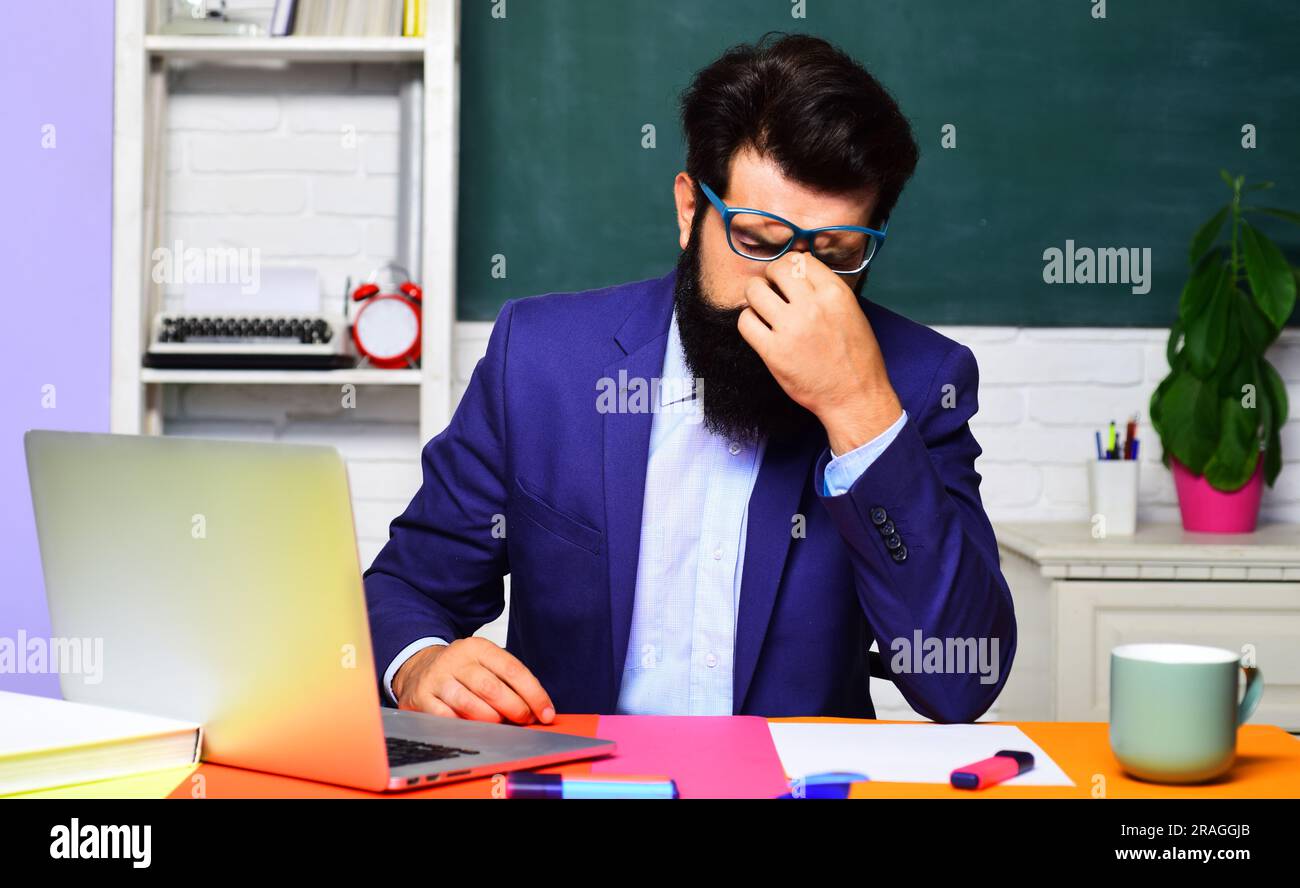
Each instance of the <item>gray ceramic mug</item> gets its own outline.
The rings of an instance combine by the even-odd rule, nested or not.
[[[1240,655],[1224,649],[1182,644],[1133,644],[1116,647],[1111,654],[1110,689],[1110,744],[1123,770],[1140,779],[1166,783],[1193,783],[1207,781],[1226,773],[1235,759],[1237,727],[1251,717],[1263,692],[1263,678],[1258,668],[1241,664]],[[1247,685],[1241,702],[1237,702],[1237,669],[1245,671]]]

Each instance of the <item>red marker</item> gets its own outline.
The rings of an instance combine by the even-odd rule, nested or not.
[[[1034,765],[1033,755],[1029,752],[1009,750],[1001,750],[991,757],[957,769],[951,773],[950,782],[953,787],[965,789],[982,789],[1002,782],[1032,769]]]

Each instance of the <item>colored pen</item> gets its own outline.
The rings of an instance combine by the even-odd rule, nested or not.
[[[969,789],[982,789],[1002,782],[1031,770],[1034,766],[1034,759],[1032,753],[1012,750],[1001,750],[991,757],[954,770],[950,776],[951,785],[956,788]]]
[[[1101,436],[1100,431],[1095,431],[1095,438],[1097,458],[1099,461],[1103,459],[1103,452],[1101,442]]]
[[[806,776],[790,782],[791,791],[777,797],[779,799],[844,799],[848,797],[852,784],[856,782],[864,782],[869,779],[867,775],[857,772],[825,772]]]
[[[579,777],[566,777],[562,775],[525,772],[514,772],[507,775],[506,798],[517,799],[675,799],[680,797],[675,780],[660,776],[607,776],[586,775]]]

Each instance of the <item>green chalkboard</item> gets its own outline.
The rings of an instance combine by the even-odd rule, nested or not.
[[[1021,325],[1166,326],[1174,317],[1191,234],[1226,196],[1219,168],[1277,182],[1267,202],[1300,210],[1300,3],[1295,0],[1108,0],[1105,19],[1095,18],[1093,0],[806,0],[463,0],[458,282],[459,317],[466,320],[491,320],[504,300],[553,291],[584,289],[663,274],[678,255],[671,184],[684,159],[676,100],[693,73],[729,46],[772,30],[809,32],[830,38],[858,58],[895,94],[921,143],[922,160],[892,219],[889,242],[872,274],[870,298],[926,323]],[[1077,247],[1151,249],[1150,291],[1136,295],[1131,284],[1049,284],[1044,281],[1045,249]],[[1296,261],[1300,229],[1261,224]],[[1255,126],[1256,148],[1244,149],[1242,127]],[[944,126],[955,126],[955,148],[941,145]],[[645,125],[655,126],[656,145],[643,148]]]

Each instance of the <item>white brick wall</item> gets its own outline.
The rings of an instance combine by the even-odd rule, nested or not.
[[[319,269],[326,308],[337,310],[349,275],[356,281],[394,257],[396,232],[399,113],[397,68],[380,65],[299,65],[280,70],[210,66],[188,67],[176,76],[168,107],[168,167],[163,246],[181,240],[186,247],[257,247],[263,264],[311,266]],[[168,285],[168,307],[176,308],[180,286]]]
[[[1142,417],[1141,520],[1149,522],[1177,522],[1177,502],[1170,473],[1160,462],[1161,447],[1146,418],[1152,390],[1169,370],[1165,357],[1166,329],[1074,329],[940,328],[945,334],[972,347],[981,370],[980,411],[971,426],[985,453],[976,464],[983,477],[982,496],[993,521],[1088,520],[1085,462],[1095,456],[1093,432],[1112,419],[1122,422],[1135,411]],[[1274,488],[1265,490],[1262,518],[1271,521],[1300,522],[1300,423],[1294,416],[1283,429],[1282,444],[1287,463]],[[1293,405],[1300,405],[1300,331],[1287,331],[1268,356],[1285,379]]]

